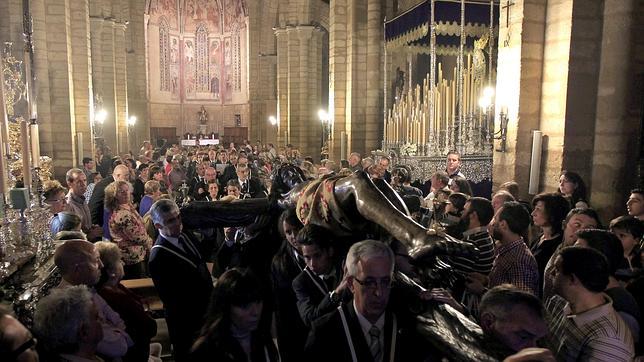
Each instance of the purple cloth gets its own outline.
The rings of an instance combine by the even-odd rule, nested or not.
[[[154,202],[154,201],[150,196],[146,195],[145,194],[141,200],[139,208],[139,215],[144,216],[149,210]]]

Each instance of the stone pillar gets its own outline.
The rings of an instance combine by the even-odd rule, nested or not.
[[[331,75],[329,101],[335,115],[331,159],[340,160],[341,136],[343,132],[347,135],[346,154],[341,156],[347,157],[349,152],[355,151],[364,154],[380,147],[380,140],[382,136],[382,120],[383,76],[382,71],[384,56],[382,49],[382,15],[386,5],[377,0],[338,0],[330,5],[330,30],[329,34],[330,54],[329,62]]]
[[[72,57],[73,71],[73,84],[74,88],[73,99],[73,110],[75,117],[75,122],[72,126],[72,138],[76,138],[74,144],[79,140],[77,138],[79,133],[83,135],[83,150],[79,156],[77,147],[73,148],[74,160],[73,165],[79,165],[82,157],[93,157],[92,137],[91,133],[90,120],[91,109],[93,102],[91,101],[92,97],[91,68],[91,56],[90,43],[88,35],[90,30],[89,17],[89,5],[87,0],[75,0],[70,8],[70,27],[71,32],[70,36]]]
[[[329,72],[330,76],[329,83],[329,113],[331,113],[333,118],[332,141],[332,147],[330,147],[330,158],[339,161],[342,157],[346,157],[349,155],[341,155],[341,136],[348,131],[347,124],[347,107],[351,104],[347,102],[347,66],[347,0],[330,0],[329,15]]]
[[[116,133],[116,123],[117,117],[115,92],[116,94],[114,58],[114,38],[113,21],[104,19],[102,13],[94,14],[90,17],[91,25],[92,67],[94,94],[102,99],[102,107],[107,113],[107,117],[102,127],[102,133],[97,135],[102,137],[106,145],[109,146],[115,155],[118,151]]]
[[[126,34],[127,77],[128,113],[137,117],[137,122],[134,128],[133,147],[132,151],[138,152],[143,140],[150,140],[150,121],[148,117],[147,74],[147,59],[145,31],[147,25],[144,13],[145,7],[145,2],[134,0],[130,0],[130,12],[128,30]]]
[[[71,41],[72,34],[70,14],[71,6],[68,0],[48,1],[45,7],[46,22],[47,62],[48,77],[50,92],[50,110],[49,131],[51,135],[51,156],[55,160],[53,170],[56,175],[63,175],[71,166],[76,164],[75,159],[75,130],[76,118],[74,102],[74,63],[72,58]],[[41,78],[46,75],[41,73]]]
[[[597,209],[602,219],[606,221],[625,212],[625,203],[630,189],[640,186],[637,179],[636,168],[642,140],[635,136],[641,134],[640,120],[642,107],[641,86],[634,74],[639,74],[640,83],[644,69],[644,55],[641,50],[644,46],[644,40],[640,35],[641,24],[644,19],[644,6],[636,0],[605,0],[603,11],[603,25],[601,41],[601,52],[598,84],[594,148],[592,155],[592,178],[593,182],[591,202],[593,207]]]
[[[117,140],[117,152],[122,153],[130,151],[131,142],[130,135],[127,124],[127,120],[129,115],[128,111],[127,92],[127,67],[125,35],[127,26],[123,23],[113,22],[114,43],[113,52],[115,91],[115,124]]]
[[[289,141],[290,124],[289,109],[289,99],[288,74],[289,70],[288,65],[288,35],[286,29],[276,29],[275,33],[277,40],[277,92],[278,100],[276,117],[278,121],[276,126],[277,130],[277,141],[279,145],[286,145]]]
[[[31,11],[33,20],[34,66],[36,101],[37,107],[40,137],[40,147],[41,155],[45,155],[53,157],[53,147],[54,139],[51,132],[52,128],[52,120],[50,104],[51,100],[50,94],[49,78],[47,36],[47,26],[44,0],[35,0],[31,2]]]
[[[298,26],[297,29],[299,45],[299,78],[296,82],[300,83],[300,90],[298,95],[300,116],[297,122],[299,129],[299,138],[297,144],[304,156],[311,156],[317,159],[320,153],[320,135],[321,125],[317,113],[319,106],[319,71],[318,66],[321,61],[320,57],[316,57],[316,50],[319,45],[320,38],[315,36],[313,32],[318,33],[313,26]]]
[[[347,130],[348,136],[347,153],[354,151],[358,152],[362,154],[368,151],[365,144],[366,122],[366,100],[364,96],[367,90],[366,59],[366,49],[364,42],[368,35],[366,26],[367,14],[367,2],[362,0],[348,0],[347,13],[348,18],[347,45],[347,118]]]
[[[312,26],[306,25],[300,25],[275,30],[277,38],[277,78],[279,130],[278,140],[280,144],[290,143],[299,148],[303,154],[317,157],[319,153],[322,127],[317,116],[317,112],[321,104],[321,65],[322,59],[320,52],[323,37],[321,31]]]
[[[526,197],[528,188],[532,138],[531,131],[539,128],[539,122],[541,102],[541,85],[544,55],[543,51],[546,8],[546,0],[516,0],[509,10],[501,8],[498,44],[498,60],[497,69],[495,130],[500,130],[499,111],[504,110],[508,113],[507,152],[494,151],[493,160],[493,181],[496,186],[506,181],[515,180],[520,186],[522,197]],[[495,141],[495,149],[500,149],[500,141]]]
[[[367,151],[381,148],[381,143],[383,136],[383,124],[384,120],[383,111],[383,59],[383,11],[381,1],[377,0],[367,0],[367,35],[366,74],[366,111],[365,134],[365,147]]]

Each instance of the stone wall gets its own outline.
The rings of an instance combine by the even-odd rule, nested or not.
[[[497,112],[496,126],[499,130],[498,111],[507,106],[509,117],[507,153],[494,152],[494,185],[513,179],[520,183],[522,197],[529,199],[528,187],[531,147],[531,130],[538,129],[544,133],[539,191],[557,191],[559,174],[564,169],[579,172],[588,185],[590,204],[598,210],[605,221],[624,212],[623,204],[630,188],[638,183],[636,174],[638,157],[640,125],[638,117],[642,111],[642,99],[629,95],[641,93],[642,65],[642,40],[636,34],[642,31],[643,6],[635,1],[526,0],[515,2],[510,11],[510,19],[506,24],[507,10],[501,12],[496,106]]]

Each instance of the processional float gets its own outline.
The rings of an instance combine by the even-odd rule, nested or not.
[[[408,164],[416,170],[416,176],[426,179],[438,169],[444,169],[445,155],[452,150],[458,151],[464,160],[464,174],[475,183],[490,179],[494,133],[493,86],[496,77],[495,66],[499,11],[498,2],[493,0],[469,1],[426,0],[384,24],[385,51],[384,118],[382,147],[384,152],[392,155],[397,163]],[[430,61],[429,70],[421,85],[405,84],[403,72],[397,68],[395,77],[388,76],[387,52],[403,52],[429,55]],[[395,79],[393,88],[389,84],[389,78]]]

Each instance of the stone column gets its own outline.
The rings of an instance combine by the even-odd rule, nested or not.
[[[601,39],[601,49],[595,131],[592,172],[593,187],[591,200],[592,206],[598,210],[602,218],[607,221],[614,216],[625,214],[625,202],[631,188],[640,187],[636,168],[642,141],[635,135],[641,135],[640,117],[642,107],[641,89],[637,78],[631,75],[644,73],[644,55],[641,50],[644,46],[644,41],[639,30],[644,19],[644,7],[635,0],[605,0],[603,11],[603,35]]]
[[[102,98],[102,107],[107,113],[107,117],[102,127],[102,136],[107,146],[109,146],[115,155],[118,151],[116,132],[117,111],[116,106],[116,88],[114,56],[114,36],[113,21],[108,19],[104,19],[101,13],[90,17],[91,26],[92,68],[93,78],[94,94]]]
[[[73,70],[74,101],[73,102],[75,118],[75,122],[72,126],[72,138],[74,138],[74,144],[78,141],[77,136],[80,132],[83,136],[83,149],[79,156],[77,146],[72,150],[74,155],[74,161],[73,165],[79,165],[79,160],[83,157],[93,157],[93,149],[90,122],[92,91],[91,93],[92,84],[90,75],[91,73],[91,56],[90,43],[88,35],[90,30],[89,15],[89,5],[87,0],[74,1],[70,9],[71,46]]]
[[[347,0],[330,0],[329,15],[329,72],[330,76],[329,83],[329,113],[331,113],[334,121],[332,133],[332,147],[330,147],[330,158],[337,161],[348,155],[341,155],[341,136],[348,131],[347,124],[346,110],[350,104],[347,100],[347,19]]]
[[[37,107],[40,137],[40,147],[41,155],[45,155],[53,157],[53,147],[54,139],[52,136],[52,120],[50,104],[51,101],[50,94],[47,37],[47,25],[46,21],[44,0],[33,0],[31,3],[31,11],[33,20],[34,66],[36,101]]]
[[[279,145],[286,145],[289,141],[289,136],[290,122],[289,109],[288,74],[289,70],[288,63],[288,35],[286,29],[276,29],[275,33],[277,40],[277,95],[278,99],[277,106],[277,113],[276,117],[278,121],[276,126],[277,130],[277,141]]]
[[[125,34],[127,26],[124,23],[114,22],[113,25],[114,38],[113,59],[115,87],[115,113],[116,117],[115,122],[117,141],[117,151],[121,153],[130,151],[130,134],[128,131],[127,120],[129,115],[128,111],[127,92],[127,65],[125,39]]]
[[[365,135],[365,147],[367,151],[381,148],[384,117],[383,114],[383,65],[382,60],[384,59],[382,54],[383,46],[383,36],[382,32],[383,16],[382,2],[379,0],[367,0],[367,27],[366,82],[366,112]]]
[[[147,25],[145,16],[143,16],[145,8],[145,2],[134,0],[130,0],[130,12],[128,30],[126,36],[127,75],[128,114],[137,116],[137,122],[135,127],[134,148],[132,151],[137,152],[143,140],[150,140],[150,123],[147,106],[148,102],[147,89],[147,63],[145,31]]]
[[[319,75],[319,71],[317,66],[322,60],[315,57],[315,50],[319,43],[319,37],[314,36],[315,29],[311,26],[298,26],[297,30],[299,45],[299,79],[293,81],[300,83],[300,89],[297,95],[299,102],[299,118],[297,122],[299,129],[299,140],[297,144],[301,149],[302,154],[311,156],[315,158],[319,157],[320,141],[320,137],[314,137],[320,134],[321,126],[317,114],[317,110],[316,106],[319,106],[319,89],[318,85]]]
[[[495,130],[500,130],[499,111],[504,110],[508,113],[507,152],[494,151],[493,164],[494,185],[497,186],[505,181],[514,180],[518,182],[521,188],[522,197],[527,197],[531,151],[531,131],[539,128],[539,122],[541,102],[541,85],[543,65],[543,52],[546,0],[515,0],[509,11],[501,8],[498,47],[498,60],[497,69]],[[495,149],[500,149],[500,141],[495,141]]]
[[[298,121],[300,118],[300,93],[302,84],[299,82],[300,78],[300,65],[299,58],[300,54],[299,43],[299,35],[296,27],[289,27],[287,30],[287,80],[288,114],[288,142],[294,144],[296,148],[301,146],[300,141],[300,124]]]
[[[50,127],[52,156],[55,160],[53,170],[56,175],[63,175],[71,166],[75,165],[74,158],[75,139],[74,135],[76,118],[74,106],[74,65],[71,50],[71,36],[70,5],[68,0],[59,0],[46,3],[45,8],[46,22],[47,62],[48,78],[50,90]],[[45,76],[41,71],[41,77]]]

